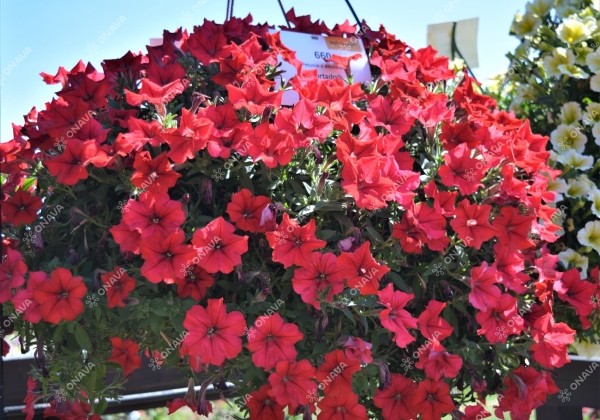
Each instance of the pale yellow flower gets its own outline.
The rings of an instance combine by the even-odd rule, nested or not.
[[[555,12],[559,18],[564,18],[576,13],[580,12],[580,1],[568,0],[556,0],[555,5]]]
[[[576,267],[582,269],[582,273],[587,271],[588,267],[589,259],[572,249],[568,248],[558,254],[558,259],[565,269]]]
[[[593,221],[587,222],[583,229],[579,230],[577,234],[577,238],[580,243],[584,246],[593,248],[596,252],[600,254],[600,220]]]
[[[516,15],[511,27],[511,31],[519,36],[524,37],[529,35],[533,35],[542,24],[542,20],[538,17],[531,13],[525,13],[524,15],[518,14]]]
[[[589,76],[582,69],[575,65],[575,55],[571,50],[560,47],[553,50],[552,55],[545,56],[542,62],[542,65],[544,69],[549,76],[560,76],[564,74],[574,78],[586,78]]]
[[[581,175],[579,178],[573,179],[569,179],[567,183],[567,190],[565,193],[567,197],[573,198],[577,198],[587,196],[590,192],[594,186],[592,182],[585,175]]]
[[[594,215],[599,218],[600,218],[600,190],[598,189],[594,189],[588,196],[588,198],[591,202],[591,210]]]
[[[568,166],[581,171],[589,170],[593,167],[594,161],[593,157],[581,154],[572,149],[571,149],[561,154],[557,157],[557,161],[561,163],[565,166]]]
[[[576,44],[587,39],[589,39],[597,28],[596,20],[591,17],[581,18],[578,16],[574,15],[564,19],[557,29],[557,35],[560,40],[570,45]]]
[[[545,17],[550,11],[554,5],[555,0],[534,0],[527,3],[526,8],[527,12],[528,12],[540,17]]]
[[[592,133],[594,137],[596,145],[600,145],[600,123],[596,123],[593,127],[592,129]]]
[[[586,107],[586,111],[583,115],[583,124],[590,125],[595,124],[600,122],[600,103],[591,102]]]
[[[590,87],[592,91],[596,92],[600,92],[600,73],[596,74],[590,78]]]
[[[586,55],[586,64],[589,68],[591,72],[595,74],[599,72],[600,70],[600,51],[597,49],[592,52]]]
[[[579,121],[582,117],[582,112],[580,104],[576,102],[568,102],[563,105],[559,117],[562,123],[568,125],[574,124]]]
[[[561,124],[550,134],[551,143],[555,151],[556,151],[560,154],[564,153],[571,149],[583,154],[587,140],[587,137],[582,133],[578,127]]]

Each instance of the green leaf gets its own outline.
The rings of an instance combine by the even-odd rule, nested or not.
[[[107,409],[108,405],[108,400],[105,398],[101,398],[97,404],[96,405],[95,410],[95,414],[101,414]]]
[[[92,349],[92,344],[88,334],[82,326],[78,324],[75,324],[74,332],[75,338],[79,346],[89,351]]]

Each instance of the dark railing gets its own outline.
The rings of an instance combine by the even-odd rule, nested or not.
[[[556,371],[554,375],[555,381],[561,392],[550,397],[547,404],[537,410],[537,420],[582,420],[582,407],[600,409],[600,359],[586,359],[576,356],[571,356],[572,362]],[[166,402],[174,398],[183,397],[186,391],[187,383],[184,370],[175,368],[164,368],[154,371],[145,362],[141,368],[134,372],[127,383],[127,388],[120,402],[110,401],[107,413],[123,412],[165,406]],[[6,413],[0,419],[19,419],[24,417],[22,412],[28,374],[33,364],[33,359],[11,359],[4,362],[4,376]],[[209,390],[206,396],[210,399],[217,399],[222,394],[217,390]],[[40,405],[35,408],[41,412],[45,406]]]

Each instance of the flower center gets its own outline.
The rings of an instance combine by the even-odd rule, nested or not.
[[[467,219],[466,225],[469,227],[476,226],[477,224],[477,220],[473,219],[469,219],[468,221]]]
[[[173,255],[170,251],[165,253],[166,257],[171,258],[172,258]]]
[[[161,220],[157,217],[154,217],[152,220],[152,221],[154,224],[158,224],[160,221]]]
[[[215,335],[216,331],[217,330],[213,327],[207,330],[207,334],[208,336],[212,336]]]

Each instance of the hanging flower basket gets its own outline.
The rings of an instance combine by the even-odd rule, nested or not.
[[[495,100],[481,94],[467,73],[450,70],[448,61],[430,48],[414,50],[381,28],[375,31],[346,24],[329,27],[288,13],[294,31],[362,39],[370,58],[372,81],[353,84],[347,56],[322,57],[323,61],[347,71],[345,79],[320,79],[316,71],[306,68],[267,26],[233,18],[222,25],[207,21],[191,31],[164,32],[162,45],[102,62],[102,72],[84,63],[42,77],[60,89],[43,110],[32,109],[12,141],[2,144],[3,202],[3,260],[0,271],[1,302],[24,346],[36,346],[37,367],[31,371],[25,411],[31,418],[34,402],[50,402],[46,415],[99,415],[147,358],[152,366],[181,366],[181,378],[192,378],[201,389],[168,403],[172,412],[185,405],[204,415],[212,410],[205,394],[210,385],[234,382],[240,407],[253,419],[282,419],[283,412],[328,418],[434,419],[460,410],[470,419],[487,415],[483,403],[488,395],[500,394],[496,413],[510,412],[513,419],[522,419],[558,390],[549,372],[568,363],[567,349],[576,332],[554,314],[557,306],[590,317],[587,304],[596,285],[571,270],[558,279],[557,259],[545,245],[556,240],[552,192],[547,187],[558,174],[547,166],[547,138],[531,132],[528,122],[496,109]],[[279,80],[281,59],[296,67],[297,76]],[[292,106],[282,105],[283,92],[294,90],[299,100]]]

